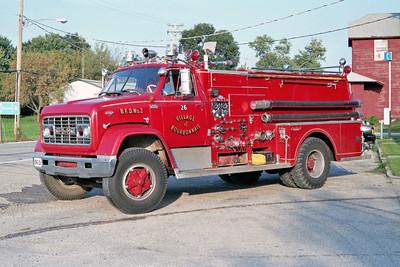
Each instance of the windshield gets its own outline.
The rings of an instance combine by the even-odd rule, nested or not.
[[[155,89],[157,84],[158,84],[159,78],[158,72],[159,68],[152,67],[150,68],[137,68],[129,69],[117,72],[114,73],[111,78],[101,92],[100,95],[109,94],[134,93],[140,95],[148,93],[152,93]]]

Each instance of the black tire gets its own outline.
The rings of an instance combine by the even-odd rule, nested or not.
[[[287,170],[279,172],[279,174],[280,180],[282,184],[288,187],[296,188],[298,186],[295,183],[291,173],[291,169],[289,170]]]
[[[140,148],[128,148],[120,156],[118,160],[118,165],[113,177],[109,178],[103,178],[102,182],[104,194],[112,205],[123,212],[129,214],[135,214],[149,212],[155,209],[161,202],[166,192],[167,186],[167,171],[165,166],[157,155],[147,150]],[[139,192],[133,191],[137,189],[129,187],[133,184],[128,184],[131,179],[141,188]],[[131,173],[134,171],[145,172],[145,178],[141,178],[137,175]],[[150,183],[149,188],[145,189],[144,182],[147,179]],[[142,179],[140,186],[136,183]]]
[[[40,173],[40,178],[41,182],[51,194],[55,197],[60,200],[76,200],[84,198],[86,195],[86,193],[92,189],[92,187],[82,186],[78,184],[69,184],[64,182],[62,177],[54,176],[42,173]]]
[[[322,187],[326,181],[329,173],[330,165],[331,152],[327,145],[320,139],[312,137],[305,140],[301,146],[297,156],[297,163],[290,173],[293,180],[297,187],[305,189],[314,189]]]
[[[249,185],[257,183],[260,177],[262,172],[260,171],[254,171],[256,172],[241,173],[229,174],[219,175],[222,180],[228,183],[233,184]]]

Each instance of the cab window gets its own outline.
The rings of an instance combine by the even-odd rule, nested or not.
[[[180,92],[179,92],[181,84],[181,79],[179,70],[172,70],[168,71],[163,89],[162,94],[166,96],[176,95],[180,95]],[[193,78],[192,76],[190,84],[190,88],[194,95],[195,93],[193,89]]]

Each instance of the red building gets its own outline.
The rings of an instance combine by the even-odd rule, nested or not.
[[[350,26],[354,25],[365,24],[349,29],[349,46],[352,47],[352,67],[354,74],[348,79],[351,83],[354,99],[358,99],[362,100],[363,104],[361,111],[364,117],[376,116],[381,119],[383,118],[383,109],[389,107],[389,61],[385,59],[385,52],[392,51],[391,70],[391,102],[392,118],[400,118],[400,13],[379,13],[375,14],[370,14],[350,23]]]

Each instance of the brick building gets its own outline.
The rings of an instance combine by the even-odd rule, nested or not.
[[[384,51],[392,51],[391,72],[391,98],[392,118],[400,118],[400,13],[377,13],[367,15],[350,23],[350,25],[356,25],[378,20],[380,21],[349,29],[349,36],[348,43],[352,50],[352,65],[353,73],[349,80],[351,84],[354,99],[358,99],[362,100],[363,104],[361,111],[364,117],[375,116],[381,119],[383,118],[383,109],[389,106],[389,65],[388,61],[384,60]]]

